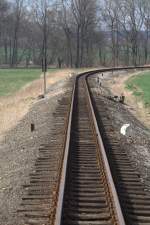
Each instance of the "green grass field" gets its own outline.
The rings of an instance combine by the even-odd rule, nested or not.
[[[34,80],[39,78],[41,74],[42,73],[40,69],[0,69],[0,96],[7,96],[12,94],[28,83]],[[55,69],[50,69],[49,72],[53,72],[54,70]]]
[[[126,83],[126,88],[132,91],[133,92],[133,96],[134,94],[138,99],[143,101],[146,107],[150,107],[150,71],[144,71],[146,72],[141,72],[137,77],[136,75],[128,79]]]

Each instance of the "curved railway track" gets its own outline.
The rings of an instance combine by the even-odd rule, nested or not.
[[[66,174],[66,181],[63,199],[61,195],[59,206],[57,212],[55,224],[70,225],[80,224],[81,225],[96,225],[101,224],[105,225],[118,224],[125,224],[121,211],[118,199],[115,190],[114,185],[109,168],[101,140],[99,138],[94,122],[92,107],[90,101],[90,97],[88,94],[88,90],[85,78],[81,76],[77,81],[75,92],[71,128],[70,144],[68,154],[66,158],[67,167],[65,172]],[[63,183],[64,181],[64,175],[63,177]],[[63,189],[63,186],[59,187]]]
[[[51,199],[52,207],[48,214],[45,215],[38,220],[34,220],[34,215],[28,224],[45,225],[104,225],[150,225],[150,196],[146,195],[137,173],[132,166],[125,152],[121,151],[117,137],[113,136],[109,129],[111,125],[107,119],[103,101],[98,99],[90,90],[90,82],[87,84],[88,77],[99,72],[103,72],[127,69],[135,69],[132,67],[118,68],[104,69],[85,73],[77,77],[74,87],[70,107],[70,114],[68,117],[68,124],[65,131],[64,145],[62,147],[61,159],[59,165],[59,171],[55,188]],[[48,160],[45,155],[42,164],[45,168],[44,163],[48,166]],[[138,69],[149,68],[149,67],[137,67]],[[46,154],[49,155],[47,148]]]

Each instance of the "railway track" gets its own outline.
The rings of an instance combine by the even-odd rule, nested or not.
[[[56,183],[53,188],[49,188],[52,194],[50,198],[50,193],[46,191],[45,200],[48,194],[51,202],[51,208],[49,209],[47,204],[43,205],[43,213],[40,212],[39,204],[41,195],[43,196],[42,190],[46,190],[46,187],[42,183],[47,181],[46,185],[49,185],[48,174],[52,168],[49,169],[49,160],[53,155],[49,147],[43,149],[46,154],[40,161],[40,172],[35,179],[39,186],[38,193],[34,184],[32,192],[34,199],[38,198],[38,202],[34,202],[29,203],[31,212],[25,213],[29,218],[26,224],[35,225],[102,225],[146,225],[150,224],[150,197],[144,191],[138,175],[132,166],[125,152],[121,151],[118,140],[110,131],[110,125],[108,120],[107,122],[106,112],[103,108],[104,104],[102,100],[100,101],[93,93],[89,93],[90,85],[87,85],[87,77],[98,72],[112,71],[112,69],[105,69],[89,72],[77,77],[72,96],[72,100],[70,106],[70,115],[67,120],[67,125],[64,129],[64,136],[61,154],[59,156],[60,159],[56,179]],[[134,69],[133,68],[119,68],[118,70],[124,69]],[[62,113],[63,108],[58,111]],[[54,162],[54,171],[56,170]],[[34,210],[31,208],[34,204]],[[44,208],[48,211],[45,213]],[[141,70],[143,67],[139,67]],[[102,135],[101,138],[100,131]],[[45,179],[43,180],[44,175]]]
[[[118,194],[122,210],[127,224],[134,225],[146,225],[150,224],[150,195],[145,191],[140,179],[139,173],[136,171],[125,150],[121,145],[117,134],[111,120],[111,113],[109,113],[108,106],[110,100],[96,94],[94,91],[91,91],[91,95],[99,127],[105,147],[105,149],[115,184],[116,189]],[[92,78],[89,84],[90,88],[93,85]],[[103,104],[103,108],[101,107]]]
[[[64,197],[60,199],[60,207],[57,208],[57,212],[55,224],[70,225],[80,224],[81,225],[96,225],[101,224],[105,225],[114,224],[124,224],[124,220],[121,211],[118,199],[115,190],[108,164],[107,164],[105,156],[105,152],[101,153],[103,148],[102,143],[98,139],[97,132],[95,126],[91,109],[90,100],[87,87],[85,78],[80,77],[77,81],[75,92],[74,104],[72,117],[71,130],[70,143],[67,168],[66,181],[64,192]],[[62,215],[59,213],[62,212]]]

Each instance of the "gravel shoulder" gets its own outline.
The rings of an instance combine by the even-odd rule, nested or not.
[[[126,88],[126,83],[125,83],[129,78],[133,76],[137,76],[141,74],[141,71],[127,72],[129,71],[125,71],[121,72],[117,72],[113,74],[112,79],[109,79],[109,78],[105,80],[105,86],[106,86],[110,89],[112,94],[120,96],[122,94],[124,94],[125,98],[126,105],[131,113],[147,127],[150,128],[150,108],[146,107],[148,108],[145,107],[142,101],[139,101],[139,98],[133,95],[131,91]]]
[[[21,114],[17,119],[17,125],[12,124],[10,130],[8,125],[7,128],[1,137],[0,146],[0,225],[20,225],[18,221],[18,216],[16,212],[19,207],[24,190],[22,186],[29,182],[29,173],[34,170],[34,164],[37,157],[39,153],[38,148],[43,144],[49,143],[51,135],[51,131],[54,126],[53,121],[53,114],[55,110],[59,103],[59,101],[64,95],[67,89],[67,85],[69,81],[69,72],[63,71],[63,76],[58,78],[53,77],[48,80],[49,84],[47,96],[45,99],[37,100],[37,91],[35,95],[34,100],[31,107],[31,102],[27,107],[24,112],[25,115]],[[35,131],[31,133],[31,123],[35,123]],[[30,110],[26,113],[29,107],[30,106]],[[30,87],[25,87],[29,90]],[[36,84],[34,82],[31,86]]]
[[[124,105],[116,101],[110,100],[109,98],[110,94],[112,96],[117,93],[117,87],[113,92],[110,87],[110,83],[113,84],[113,79],[119,76],[119,79],[126,77],[128,78],[129,74],[126,71],[121,73],[112,74],[107,72],[103,79],[102,84],[103,87],[100,89],[97,84],[95,77],[95,82],[93,86],[93,90],[104,100],[107,110],[106,114],[110,119],[116,133],[121,146],[127,153],[130,160],[135,168],[140,174],[141,180],[144,184],[145,188],[150,192],[150,130],[148,126],[146,127],[142,120],[138,118],[134,105],[130,105],[126,104]],[[125,124],[130,124],[126,131],[126,135],[121,135],[121,127]],[[135,112],[133,114],[133,107]]]
[[[43,79],[41,74],[41,78],[32,82],[33,83],[29,83],[19,90],[14,94],[12,96],[0,97],[0,125],[1,123],[0,130],[0,140],[3,139],[8,131],[17,125],[18,122],[27,114],[31,107],[31,106],[37,102],[37,96],[42,94],[43,92]],[[62,70],[57,70],[52,73],[47,73],[47,86],[48,88],[60,81],[68,78],[73,71],[70,69],[66,69]]]

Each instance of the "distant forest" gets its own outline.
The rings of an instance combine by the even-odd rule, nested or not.
[[[103,66],[135,65],[150,64],[150,0],[29,0],[0,0],[0,65],[6,65],[11,67],[15,67],[19,65],[28,66],[46,64],[50,66],[67,67],[80,67]]]

